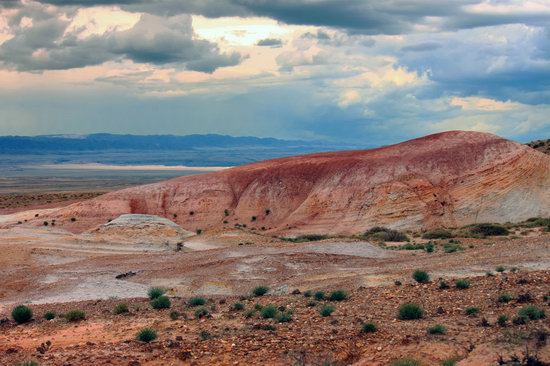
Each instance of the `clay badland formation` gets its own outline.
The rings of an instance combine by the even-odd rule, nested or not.
[[[174,221],[187,230],[200,230],[241,225],[269,232],[355,234],[377,225],[403,229],[443,227],[457,227],[478,222],[516,222],[532,217],[550,215],[550,158],[526,146],[485,133],[455,131],[436,134],[394,145],[371,150],[325,153],[278,159],[251,164],[215,173],[183,177],[159,183],[117,191],[52,212],[50,218],[65,222],[74,217],[78,220],[63,226],[74,233],[86,230],[126,213],[138,213],[162,216]]]

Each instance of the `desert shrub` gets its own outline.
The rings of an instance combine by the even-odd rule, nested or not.
[[[505,227],[501,225],[488,223],[483,223],[479,224],[476,224],[468,226],[469,232],[474,235],[485,236],[499,236],[508,235],[509,231]]]
[[[439,289],[448,289],[449,287],[449,286],[446,281],[442,280],[440,280],[439,285]]]
[[[81,310],[72,310],[66,313],[65,314],[65,319],[70,322],[75,322],[80,321],[85,319],[85,312]]]
[[[531,294],[527,292],[525,293],[523,293],[519,295],[518,294],[517,301],[520,303],[528,303],[533,301],[533,298]]]
[[[470,287],[470,283],[468,280],[464,279],[460,279],[455,282],[455,287],[459,289],[467,289]]]
[[[314,295],[315,299],[320,300],[318,301],[323,300],[325,299],[325,292],[321,291],[316,291]]]
[[[326,239],[330,238],[329,237],[328,235],[318,234],[309,234],[307,235],[303,235],[295,237],[282,237],[279,239],[286,241],[296,243],[301,243],[305,242],[318,241]]]
[[[433,243],[431,242],[429,242],[425,244],[424,248],[427,253],[431,253],[435,251],[435,247]]]
[[[198,319],[202,318],[207,317],[211,314],[210,313],[206,307],[200,306],[202,307],[197,308],[194,313],[195,317]]]
[[[454,243],[448,242],[450,243],[446,243],[443,245],[443,249],[445,253],[453,253],[464,249],[458,243]]]
[[[335,310],[335,308],[334,306],[329,304],[326,304],[322,306],[319,312],[321,316],[326,317],[330,316]]]
[[[420,362],[414,359],[409,358],[406,358],[402,359],[396,360],[391,363],[391,366],[421,366]]]
[[[499,295],[497,301],[500,303],[507,303],[513,300],[513,296],[509,293],[503,293]]]
[[[364,333],[373,333],[377,331],[377,327],[375,323],[370,322],[362,325],[361,332]]]
[[[460,359],[456,357],[452,357],[441,361],[441,366],[456,366],[456,365],[459,360]]]
[[[39,366],[39,363],[33,360],[29,360],[25,361],[19,362],[14,366]]]
[[[255,316],[257,311],[253,309],[250,309],[246,311],[244,315],[247,318],[251,318]]]
[[[465,314],[469,316],[474,316],[478,315],[480,311],[478,307],[467,307],[465,310]]]
[[[28,307],[24,305],[19,305],[12,309],[11,315],[13,319],[17,324],[21,324],[26,323],[32,320],[33,314],[32,310]]]
[[[254,306],[254,309],[258,311],[261,311],[263,309],[263,305],[262,305],[258,303],[257,302]]]
[[[394,250],[425,250],[425,248],[426,248],[424,244],[418,244],[408,243],[400,246],[396,246],[388,247],[385,249]]]
[[[150,304],[153,308],[158,310],[163,309],[167,309],[171,307],[171,303],[170,299],[166,296],[162,295],[150,301]]]
[[[500,265],[501,266],[497,266],[495,269],[495,271],[500,273],[505,272],[505,267]]]
[[[522,325],[526,324],[529,320],[529,318],[522,316],[515,316],[512,321],[514,325]]]
[[[200,341],[205,341],[211,338],[211,334],[207,331],[203,330],[200,332],[199,333],[199,338],[202,340]]]
[[[261,316],[266,319],[270,319],[275,318],[278,312],[277,307],[274,305],[271,304],[266,306],[261,310]]]
[[[153,287],[148,290],[148,295],[151,300],[155,299],[161,296],[166,292],[163,288],[157,287]]]
[[[313,300],[309,300],[306,304],[307,307],[314,307],[318,304],[317,301]]]
[[[437,228],[439,229],[435,229],[425,232],[422,236],[422,238],[427,239],[448,239],[453,237],[453,236],[451,232],[447,230],[442,228]]]
[[[336,290],[331,293],[329,298],[331,302],[332,301],[342,301],[347,299],[348,297],[348,293],[344,290]]]
[[[234,303],[232,308],[236,311],[240,311],[244,309],[245,305],[239,302],[235,302],[237,303]]]
[[[418,305],[413,303],[405,303],[400,306],[398,310],[398,319],[403,320],[411,320],[420,319],[424,316],[424,312],[422,308]]]
[[[55,312],[51,311],[49,311],[43,314],[45,315],[43,316],[45,320],[51,320],[55,318],[56,316]]]
[[[391,229],[383,227],[374,227],[364,233],[364,236],[370,239],[372,239],[387,242],[396,242],[407,241],[410,239],[406,235],[396,230]]]
[[[171,311],[169,315],[170,319],[174,321],[178,319],[179,318],[181,314],[177,311]]]
[[[280,323],[283,323],[292,321],[292,314],[289,312],[280,312],[276,315],[275,319]]]
[[[533,217],[535,218],[530,218],[523,223],[522,222],[522,226],[533,228],[531,227],[539,227],[550,226],[550,218],[549,218]]]
[[[194,298],[190,298],[188,302],[189,305],[194,307],[197,306],[201,306],[206,304],[206,299],[205,299],[201,297],[192,297]]]
[[[497,319],[497,324],[502,327],[505,327],[508,321],[508,317],[505,315],[500,315]]]
[[[257,220],[257,217],[256,216],[252,216],[251,219],[252,223],[253,222]]]
[[[429,276],[427,272],[421,270],[417,270],[413,272],[412,277],[413,279],[419,283],[425,283],[429,281]]]
[[[257,297],[265,295],[269,290],[270,289],[266,286],[257,286],[252,290],[252,294]]]
[[[532,305],[528,305],[530,306],[525,306],[518,311],[518,316],[527,318],[531,320],[537,320],[545,318],[545,314],[544,310]]]
[[[157,333],[154,329],[148,328],[144,328],[138,332],[136,336],[136,339],[142,342],[148,343],[156,339],[157,339]]]
[[[435,324],[437,325],[432,326],[427,329],[428,334],[437,335],[441,335],[446,334],[446,329],[443,325],[439,324]]]
[[[114,309],[114,314],[124,314],[129,312],[129,310],[127,304],[123,303],[120,303],[116,305]]]
[[[305,298],[313,296],[313,292],[310,290],[306,290],[303,294]]]

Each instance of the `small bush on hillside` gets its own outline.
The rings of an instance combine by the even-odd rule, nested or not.
[[[480,311],[479,308],[475,307],[467,307],[465,310],[465,314],[469,316],[476,316],[478,315]]]
[[[361,332],[364,333],[373,333],[377,331],[377,327],[375,323],[370,322],[362,325]]]
[[[313,292],[310,290],[306,290],[303,294],[305,298],[313,296]]]
[[[206,307],[200,307],[196,309],[194,314],[197,319],[204,318],[204,317],[208,317],[210,314],[210,313]]]
[[[23,361],[16,364],[14,365],[17,366],[39,366],[39,363],[33,360],[29,360],[27,361]]]
[[[396,242],[409,241],[409,238],[404,234],[396,230],[391,229],[383,227],[374,227],[364,233],[364,236],[371,239],[387,242]]]
[[[469,232],[474,235],[484,236],[501,236],[508,235],[509,231],[503,226],[497,224],[485,223],[480,224],[476,224],[468,226]]]
[[[313,300],[309,300],[306,304],[307,307],[314,307],[318,304],[317,302]]]
[[[533,298],[531,294],[527,292],[525,293],[523,293],[519,295],[518,294],[517,301],[520,303],[528,303],[533,301]]]
[[[441,361],[441,366],[456,366],[456,365],[459,360],[459,358],[453,357]]]
[[[449,287],[449,286],[446,281],[442,280],[440,280],[439,285],[439,289],[448,289]]]
[[[270,289],[266,286],[258,286],[253,289],[252,294],[257,297],[265,295],[269,290]]]
[[[455,282],[455,287],[459,289],[467,289],[470,287],[470,283],[468,280],[464,279],[460,279]]]
[[[66,313],[65,314],[65,319],[70,322],[75,322],[80,321],[85,319],[85,312],[81,310],[72,310]]]
[[[124,314],[129,312],[129,310],[127,304],[123,303],[119,303],[121,304],[117,304],[114,309],[114,314]]]
[[[419,270],[413,271],[412,278],[419,283],[427,283],[429,280],[429,276],[427,272]]]
[[[189,305],[194,307],[197,306],[201,306],[206,304],[206,299],[205,299],[201,297],[192,297],[194,298],[190,298],[188,302]]]
[[[156,339],[157,339],[157,333],[154,329],[148,328],[144,328],[137,333],[136,338],[138,340],[142,342],[148,343]]]
[[[522,316],[515,316],[512,321],[514,325],[522,325],[527,324],[527,323],[529,320],[529,318]]]
[[[513,300],[513,296],[511,294],[507,293],[503,293],[499,295],[497,300],[498,300],[499,303],[507,303]]]
[[[424,248],[427,253],[431,253],[435,251],[435,247],[433,243],[431,242],[427,242],[429,243],[425,244]]]
[[[207,331],[203,330],[199,333],[199,337],[201,341],[205,341],[211,338],[211,334]]]
[[[450,242],[443,245],[443,249],[445,253],[453,253],[459,251],[464,249],[457,243],[450,243]]]
[[[523,223],[522,222],[522,226],[533,228],[531,227],[546,227],[550,226],[550,218],[546,218],[537,217],[533,218],[530,218]]]
[[[335,310],[335,308],[334,306],[329,304],[326,304],[322,306],[319,312],[321,316],[326,317],[330,316]]]
[[[545,314],[544,310],[532,305],[531,305],[521,308],[518,312],[518,316],[527,318],[531,320],[537,320],[545,318]]]
[[[250,309],[246,311],[244,315],[246,319],[247,318],[251,318],[255,316],[257,311],[253,309]]]
[[[45,320],[51,320],[55,318],[56,316],[55,312],[51,311],[49,311],[43,314],[45,315],[43,316]]]
[[[292,314],[289,312],[279,312],[276,316],[276,318],[275,318],[279,323],[283,323],[292,321]]]
[[[328,235],[316,234],[307,234],[309,235],[305,235],[294,237],[282,237],[279,239],[286,241],[296,243],[301,243],[305,242],[318,241],[326,239],[330,238],[329,237]]]
[[[171,303],[170,299],[166,296],[162,295],[150,301],[150,304],[153,308],[158,310],[163,309],[167,309],[171,307]]]
[[[329,298],[331,302],[332,301],[342,301],[347,299],[348,297],[348,293],[344,290],[336,290],[331,293]]]
[[[441,335],[446,334],[446,329],[443,325],[439,324],[435,324],[437,325],[432,326],[427,329],[428,334],[437,335]]]
[[[170,319],[174,321],[178,319],[179,319],[179,318],[181,314],[177,311],[171,311],[169,315]]]
[[[497,266],[495,269],[496,272],[500,273],[505,272],[505,267],[503,266]]]
[[[236,311],[240,311],[244,309],[245,308],[244,304],[240,303],[241,302],[238,302],[234,303],[232,308]]]
[[[414,359],[406,358],[402,359],[396,360],[391,363],[391,366],[421,366],[420,362]]]
[[[166,292],[163,288],[157,287],[153,287],[148,290],[148,295],[151,300],[155,299],[161,296]]]
[[[500,315],[497,319],[497,324],[502,327],[504,327],[506,326],[508,321],[508,317],[505,315]]]
[[[325,292],[321,291],[316,291],[314,295],[315,299],[320,300],[318,301],[323,300],[325,299]]]
[[[266,306],[261,310],[261,316],[265,319],[270,319],[275,318],[278,312],[277,307],[274,305],[271,304]]]
[[[19,305],[14,308],[13,309],[11,314],[13,319],[17,324],[21,324],[26,323],[32,320],[33,315],[32,310],[28,307],[24,305]]]
[[[424,316],[424,312],[422,308],[418,305],[413,303],[405,303],[407,304],[403,304],[399,307],[398,314],[398,319],[403,320],[411,320],[420,319]]]
[[[436,229],[425,232],[422,236],[422,238],[427,239],[448,239],[453,237],[453,234],[449,231],[445,229],[441,228],[437,229]]]

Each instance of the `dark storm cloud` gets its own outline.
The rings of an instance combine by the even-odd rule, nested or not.
[[[164,16],[185,13],[203,15],[209,17],[236,16],[265,16],[289,24],[323,26],[345,29],[352,33],[367,34],[400,34],[414,32],[417,25],[430,25],[430,19],[439,18],[438,29],[443,30],[465,29],[506,24],[543,24],[550,21],[550,14],[534,11],[510,12],[474,12],[466,7],[481,3],[481,0],[390,0],[383,1],[373,0],[200,0],[76,0],[39,0],[43,3],[64,6],[121,5],[125,10],[143,12]],[[507,3],[503,2],[495,5]]]
[[[240,54],[222,54],[215,43],[193,38],[193,31],[190,16],[184,15],[167,18],[144,14],[132,29],[79,39],[75,35],[63,36],[69,22],[54,15],[44,18],[34,17],[32,27],[19,29],[14,37],[0,45],[0,61],[9,66],[21,71],[35,71],[68,69],[100,64],[106,61],[128,59],[138,63],[147,63],[159,65],[170,64],[178,64],[188,69],[210,73],[221,67],[238,64],[241,60]]]
[[[283,43],[281,39],[271,38],[268,38],[260,40],[257,43],[258,46],[274,47],[278,47],[282,46]]]

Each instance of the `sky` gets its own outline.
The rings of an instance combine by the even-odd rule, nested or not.
[[[447,130],[472,130],[489,132],[521,141],[550,137],[550,0],[118,0],[0,0],[0,135],[81,134],[100,132],[139,134],[177,134],[208,133],[375,144],[389,143]]]

